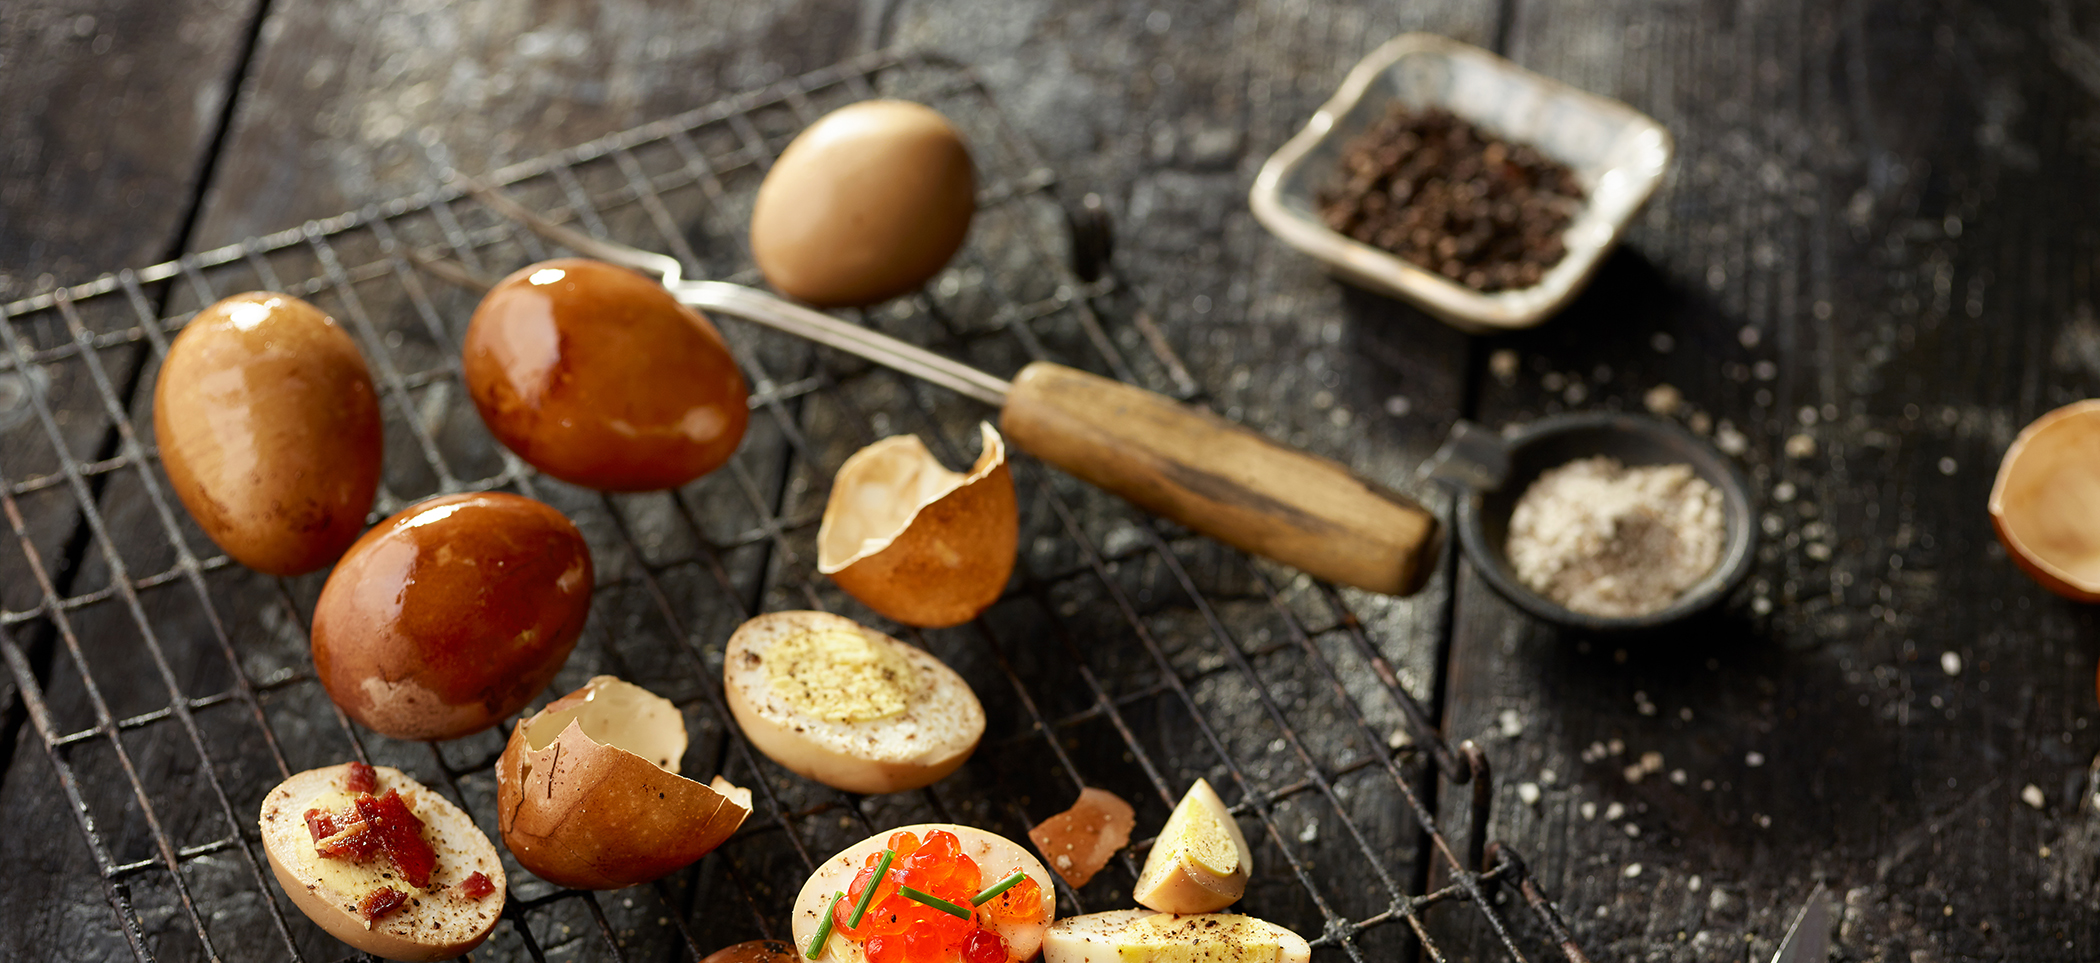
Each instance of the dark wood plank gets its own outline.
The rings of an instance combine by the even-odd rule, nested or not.
[[[116,266],[157,261],[179,248],[248,37],[250,0],[115,1],[90,3],[22,3],[0,8],[0,140],[9,145],[0,167],[0,299],[10,300]],[[0,843],[0,858],[14,869],[7,900],[0,900],[0,957],[35,957],[55,946],[78,946],[85,959],[130,955],[74,816],[59,799],[58,784],[9,675],[0,690],[0,816],[11,829]],[[64,458],[95,459],[114,453],[115,436],[84,356],[58,351],[23,369],[0,350],[0,475],[7,486],[59,472]],[[83,591],[79,504],[64,483],[17,495],[26,530],[0,547],[0,609],[23,612],[42,602],[28,553],[32,551],[63,594]],[[26,353],[60,350],[74,339],[58,311],[4,320]],[[56,639],[47,622],[25,622],[6,630],[34,671],[50,675]],[[127,342],[101,354],[111,378],[124,385],[139,371],[140,345]],[[137,324],[128,310],[81,314],[79,324],[97,334]],[[109,780],[85,789],[98,805],[120,809],[131,793],[121,780]],[[48,426],[37,414],[40,404],[54,415]]]
[[[979,61],[1002,104],[1076,188],[1101,189],[1122,221],[1124,288],[1093,306],[1127,354],[1144,355],[1138,315],[1163,320],[1208,404],[1401,486],[1457,409],[1466,340],[1385,301],[1357,299],[1263,235],[1243,212],[1245,180],[1365,50],[1402,29],[1427,25],[1485,42],[1492,12],[1456,5],[1375,14],[1178,9],[1138,19],[1104,5],[985,44],[984,24],[1016,21],[1012,14],[909,7],[893,12],[898,36]],[[855,6],[713,16],[681,9],[634,18],[518,5],[404,14],[372,4],[280,9],[201,222],[202,247],[428,186],[444,164],[481,170],[840,58],[869,31]],[[1338,804],[1297,793],[1270,804],[1281,834],[1265,839],[1261,910],[1315,932],[1321,919],[1285,866],[1285,852],[1319,874],[1324,895],[1356,919],[1381,911],[1386,896],[1350,882],[1379,871],[1414,886],[1416,840],[1389,778],[1362,765],[1399,726],[1397,709],[1369,678],[1332,603],[1287,571],[1253,568],[1208,544],[1166,532],[1167,552],[1218,605],[1209,626],[1129,509],[1052,478],[1129,598],[1224,739],[1213,748],[1178,700],[1154,698],[1130,710],[1174,793],[1192,776],[1240,769],[1261,794],[1304,781],[1309,766],[1334,781]],[[539,489],[586,525],[607,576],[592,630],[564,679],[610,670],[653,680],[695,708],[696,745],[718,744],[679,635],[717,646],[767,569],[764,545],[722,558],[726,583],[698,564],[670,500],[624,499],[612,506],[568,491]],[[109,606],[81,616],[109,645],[99,659],[147,668],[153,644],[182,655],[178,684],[195,693],[230,684],[209,618],[215,612],[251,676],[298,670],[304,655],[298,616],[279,607],[262,581],[230,568],[207,576],[207,597],[175,584],[142,597],[153,639]],[[1146,658],[1127,664],[1131,628],[1112,612],[1040,493],[1030,505],[1032,593],[993,614],[995,644],[1019,667],[1045,666],[1043,625],[1059,622],[1122,688],[1146,678]],[[1346,596],[1377,648],[1421,698],[1431,697],[1447,597],[1441,583],[1412,601]],[[238,805],[249,805],[277,778],[259,729],[238,706],[199,715],[218,779]],[[373,330],[367,351],[412,372],[441,364],[444,349],[392,281],[354,288]],[[266,703],[291,769],[333,760],[347,750],[316,690],[302,681]],[[166,563],[170,551],[139,478],[109,497],[116,556],[135,572]],[[1162,817],[1166,791],[1135,770],[1111,728],[1088,726],[1079,776],[1116,785]],[[998,761],[923,801],[872,801],[861,815],[872,822],[953,812],[993,825],[1018,814],[977,811]],[[198,786],[204,772],[179,728],[157,723],[138,737],[156,785]],[[390,492],[407,499],[435,487],[422,460],[404,416],[390,422]],[[156,792],[166,826],[185,844],[222,830],[215,801]],[[728,855],[739,872],[775,893],[800,877],[774,841],[757,840]],[[261,953],[278,939],[253,894],[213,920],[212,932]],[[988,693],[1006,685],[984,646],[964,632],[926,637]],[[535,933],[588,956],[595,923],[567,901],[532,919]],[[640,947],[670,939],[648,897],[610,912]],[[1047,816],[1070,786],[1026,765],[1020,817]],[[779,604],[809,604],[792,589],[806,577],[808,529],[793,533],[799,562],[773,555]],[[441,328],[455,338],[474,294],[435,285],[430,295]],[[920,424],[954,444],[977,416],[942,402]],[[731,896],[707,865],[674,883],[674,901]],[[990,255],[994,280],[1023,289],[1042,283],[1040,269]],[[435,775],[421,750],[367,739],[378,758]],[[1199,31],[1250,53],[1224,61],[1170,39]],[[875,393],[889,431],[912,427],[916,402]],[[1045,54],[1071,64],[1060,93],[1036,83],[1030,70]],[[1053,345],[1089,367],[1104,363],[1073,330],[1049,331]],[[456,397],[435,402],[433,434],[474,422]],[[833,796],[788,779],[779,788],[790,807],[835,804]],[[825,457],[841,457],[867,428],[832,424]],[[268,279],[237,267],[207,277],[220,293]],[[1344,698],[1312,666],[1307,651],[1347,668]],[[457,787],[472,809],[486,811],[487,778],[468,774]],[[707,511],[742,497],[726,484],[685,497]],[[108,813],[128,847],[148,839],[132,812]],[[706,941],[727,940],[748,922],[699,920]],[[494,736],[444,750],[462,764],[494,749]],[[1093,25],[1135,37],[1138,49],[1099,48]],[[270,259],[283,278],[317,270],[296,253]],[[237,864],[205,892],[208,903],[241,889]],[[1156,363],[1137,372],[1160,389],[1184,388]],[[817,493],[835,461],[796,469]],[[1367,952],[1398,946],[1398,926],[1365,939]],[[142,705],[163,686],[149,670],[132,689]],[[163,951],[180,954],[185,920],[172,917]],[[291,924],[311,953],[333,953],[294,916]],[[639,534],[648,570],[620,547],[623,532]],[[506,930],[489,953],[518,956],[518,937]],[[1278,720],[1303,734],[1303,750],[1283,747]],[[331,311],[354,311],[345,291],[322,292]],[[309,605],[317,579],[293,584],[295,606]],[[850,837],[819,819],[821,849]],[[609,227],[646,244],[649,229],[630,221]],[[1130,85],[1127,55],[1153,65]],[[1068,136],[1078,103],[1092,131]],[[814,433],[827,415],[808,409],[800,425]],[[1267,603],[1264,583],[1290,608],[1288,619]],[[651,601],[651,580],[668,598],[669,617]],[[1370,849],[1350,840],[1349,823],[1366,832]],[[986,365],[1018,365],[986,347]],[[211,551],[183,521],[191,550]],[[701,241],[734,244],[717,228]],[[1017,737],[1030,723],[1001,719]]]
[[[2046,594],[2004,559],[1983,510],[1996,462],[2018,426],[2096,386],[2079,347],[2091,338],[2093,206],[2100,173],[2070,132],[2093,116],[2096,92],[2071,71],[2099,24],[2054,4],[1782,4],[1757,7],[1521,3],[1513,34],[1518,61],[1652,112],[1676,133],[1680,159],[1670,184],[1588,296],[1538,333],[1495,339],[1480,418],[1495,425],[1569,409],[1641,409],[1666,384],[1685,400],[1673,415],[1742,457],[1758,488],[1766,537],[1752,585],[1720,614],[1643,644],[1564,635],[1527,620],[1468,570],[1461,583],[1447,717],[1454,733],[1484,737],[1502,763],[1494,826],[1564,900],[1593,959],[1763,959],[1819,878],[1844,902],[1840,947],[1845,959],[2090,959],[2094,952],[2087,766],[2094,753],[2093,612]]]

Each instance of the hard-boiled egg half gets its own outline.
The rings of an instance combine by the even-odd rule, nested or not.
[[[1198,779],[1172,812],[1152,848],[1132,892],[1139,904],[1163,913],[1193,914],[1214,912],[1236,902],[1244,892],[1251,870],[1251,853],[1236,820],[1206,780]]]
[[[1128,908],[1059,920],[1049,930],[1043,948],[1045,963],[1306,963],[1310,958],[1310,943],[1293,931],[1257,918],[1232,914],[1175,915]]]
[[[908,955],[918,963],[1010,963],[1035,957],[1054,918],[1055,900],[1050,877],[1042,864],[1022,847],[994,833],[954,824],[917,824],[867,838],[821,863],[798,895],[791,926],[798,950],[819,963],[904,963]]]
[[[291,902],[327,932],[358,949],[390,960],[427,961],[454,958],[479,946],[492,931],[502,912],[507,879],[494,847],[465,812],[396,769],[353,762],[296,773],[274,789],[262,805],[258,824],[268,861]]]
[[[750,813],[750,793],[717,776],[709,786],[677,775],[688,740],[681,715],[673,703],[613,676],[601,676],[518,723],[497,765],[499,828],[509,849],[526,869],[553,883],[576,888],[615,889],[656,879],[700,859],[727,839]]]
[[[966,681],[932,655],[842,617],[813,610],[770,613],[744,623],[730,638],[725,655],[724,680],[728,705],[745,735],[761,752],[790,770],[833,787],[858,793],[888,793],[923,787],[955,771],[974,750],[985,728],[984,710]]]

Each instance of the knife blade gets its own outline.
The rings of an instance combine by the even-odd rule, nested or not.
[[[1826,963],[1829,947],[1829,912],[1825,885],[1819,882],[1796,914],[1780,946],[1771,959],[1771,963]]]

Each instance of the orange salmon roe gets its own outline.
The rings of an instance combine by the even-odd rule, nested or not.
[[[894,832],[885,843],[895,854],[882,880],[874,877],[881,853],[870,854],[834,911],[834,933],[861,944],[868,963],[1010,963],[1010,955],[1003,940],[988,928],[995,925],[1037,922],[1044,917],[1041,888],[1032,878],[1026,878],[985,904],[968,921],[900,894],[899,886],[908,886],[966,908],[987,882],[1010,876],[1017,866],[989,875],[961,850],[960,839],[948,831],[933,830],[921,838],[911,832]],[[859,926],[848,925],[854,907],[871,885],[876,888]]]
[[[978,909],[980,913],[995,923],[1026,923],[1041,920],[1044,915],[1040,886],[1032,878],[1025,878]]]

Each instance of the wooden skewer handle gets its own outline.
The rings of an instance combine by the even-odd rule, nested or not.
[[[1001,429],[1016,447],[1152,512],[1235,547],[1289,564],[1321,579],[1391,595],[1409,595],[1423,584],[1440,550],[1436,518],[1417,504],[1357,476],[1343,465],[1277,443],[1236,423],[1149,391],[1059,365],[1039,361],[1024,368],[1014,380],[1001,416]]]

